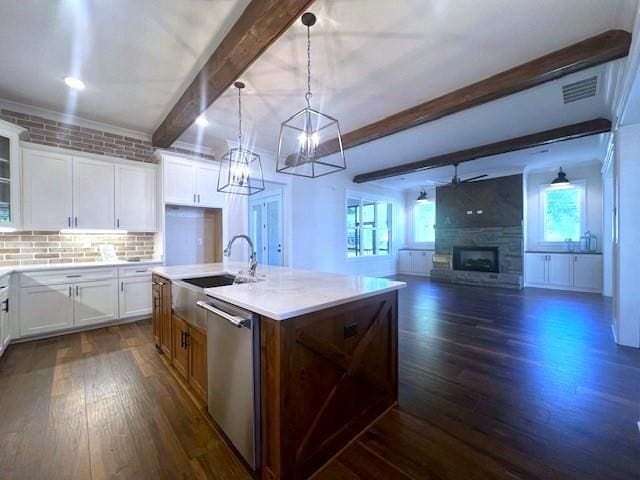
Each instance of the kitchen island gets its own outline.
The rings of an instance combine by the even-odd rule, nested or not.
[[[213,314],[221,304],[252,313],[253,330],[246,348],[254,350],[253,391],[255,456],[250,459],[238,448],[249,464],[265,479],[295,479],[308,478],[397,402],[397,291],[404,283],[378,278],[349,276],[276,267],[262,266],[258,269],[258,282],[201,289],[211,304],[199,303],[210,310],[206,315],[206,321],[196,328],[207,331],[207,355],[210,361],[215,354],[220,361],[208,364],[209,410],[216,421],[213,411],[227,392],[215,392],[216,376],[225,375],[240,362],[229,362],[231,350],[222,357],[217,349],[228,349],[230,343],[210,337],[223,335]],[[237,274],[246,264],[227,263],[154,268],[154,284],[161,283],[165,290],[153,295],[171,296],[170,285],[176,289],[190,279]],[[227,315],[229,321],[238,328],[238,316]],[[160,313],[168,311],[166,297],[163,308],[153,303]],[[231,379],[230,389],[236,390],[240,381]],[[174,313],[168,317],[177,322],[185,321]],[[237,431],[229,436],[236,447]],[[176,332],[175,326],[169,326],[165,332]],[[238,370],[238,376],[251,377],[243,371]],[[177,344],[175,338],[165,343]],[[218,363],[226,363],[222,370]]]

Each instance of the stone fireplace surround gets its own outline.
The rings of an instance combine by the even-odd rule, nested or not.
[[[505,227],[458,227],[436,228],[435,252],[433,261],[434,267],[431,273],[431,280],[471,285],[504,287],[518,289],[523,287],[523,273],[524,259],[523,230],[522,226],[509,226]],[[498,247],[499,269],[498,273],[457,270],[453,269],[453,246],[486,247]]]

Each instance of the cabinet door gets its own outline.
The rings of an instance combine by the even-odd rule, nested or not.
[[[73,225],[77,228],[104,229],[114,229],[115,225],[114,198],[114,165],[105,162],[79,157],[73,157]]]
[[[23,212],[24,228],[28,230],[49,230],[56,231],[72,227],[72,190],[73,186],[72,177],[72,157],[54,153],[23,150]]]
[[[151,279],[150,274],[145,276],[125,278],[120,280],[119,303],[119,317],[124,318],[142,315],[149,315],[152,311],[152,302]]]
[[[172,355],[172,317],[171,294],[171,285],[167,280],[163,280],[161,287],[161,314],[160,318],[161,320],[160,324],[161,334],[160,341],[161,339],[161,349],[169,359]]]
[[[9,303],[8,298],[4,298],[0,303],[0,353],[4,352],[11,338],[10,326],[9,321]],[[6,289],[9,287],[3,287]]]
[[[547,254],[525,254],[525,282],[528,284],[542,285],[547,283],[547,277],[546,273],[547,265]]]
[[[217,186],[219,171],[218,166],[201,165],[197,165],[196,170],[196,198],[198,206],[209,207],[216,207],[220,208],[224,207],[225,195],[217,191]]]
[[[73,285],[51,285],[45,286],[24,287],[20,289],[20,310],[19,331],[21,336],[41,334],[73,327]]]
[[[194,390],[199,394],[202,399],[207,400],[207,338],[205,333],[193,327],[190,326],[187,340],[189,352],[189,383]]]
[[[552,286],[561,287],[573,287],[572,268],[571,262],[572,264],[573,255],[563,254],[548,254],[549,259],[547,263],[548,279],[548,284]]]
[[[398,254],[398,260],[399,264],[398,268],[401,273],[411,273],[412,267],[412,261],[411,256],[412,252],[405,250],[400,250]]]
[[[151,232],[157,230],[157,213],[156,172],[153,168],[124,165],[115,165],[115,208],[116,228],[136,232]]]
[[[161,341],[161,319],[162,311],[161,304],[162,292],[161,285],[157,281],[156,277],[153,277],[152,282],[152,327],[155,346],[160,349]]]
[[[186,379],[188,379],[189,357],[187,342],[188,332],[189,328],[187,323],[180,317],[174,314],[172,324],[173,333],[172,338],[172,363],[176,370]]]
[[[196,203],[195,172],[195,167],[193,162],[183,159],[166,157],[163,162],[164,196],[165,203],[192,205]]]
[[[422,275],[426,275],[430,269],[428,271],[428,261],[427,252],[423,251],[413,251],[412,254],[412,272],[416,274]]]
[[[574,287],[576,288],[598,292],[602,291],[602,257],[599,255],[573,255],[573,273]]]
[[[117,282],[114,278],[113,280],[99,281],[78,283],[74,287],[75,302],[74,309],[74,323],[75,327],[90,325],[118,319],[118,301]]]

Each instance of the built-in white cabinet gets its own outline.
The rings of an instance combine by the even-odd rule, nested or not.
[[[433,251],[423,250],[400,250],[398,253],[398,270],[400,273],[416,275],[429,276],[433,266]]]
[[[220,208],[224,206],[224,194],[217,192],[218,174],[218,165],[165,154],[161,154],[162,159],[164,196],[164,202],[168,204]]]
[[[73,184],[72,188],[73,196],[73,227],[83,229],[91,228],[96,229],[114,229],[115,224],[114,201],[114,165],[105,162],[73,156]]]
[[[74,327],[80,327],[115,320],[118,318],[118,300],[117,281],[115,279],[101,281],[85,282],[78,283],[74,285]]]
[[[21,133],[27,130],[11,123],[0,120],[0,227],[12,227],[16,228],[20,226],[20,158],[19,137]]]
[[[148,232],[157,231],[157,185],[156,170],[147,166],[122,165],[118,164],[115,167],[115,213],[117,229],[139,232]]]
[[[86,157],[58,149],[30,146],[23,147],[22,164],[22,184],[23,228],[29,230],[45,230],[52,231],[71,228],[104,230],[157,231],[157,166],[122,160],[104,160]]]
[[[73,285],[64,285],[48,285],[25,287],[20,289],[20,298],[19,302],[20,314],[20,321],[19,330],[20,336],[38,335],[54,331],[72,328],[74,319],[73,310],[74,305],[73,294]]]
[[[525,282],[527,286],[595,292],[602,292],[602,255],[595,254],[541,253],[525,253]]]
[[[151,292],[152,286],[151,275],[143,275],[143,276],[124,278],[120,278],[119,307],[119,312],[120,318],[124,318],[141,315],[150,314],[152,310],[152,299]]]

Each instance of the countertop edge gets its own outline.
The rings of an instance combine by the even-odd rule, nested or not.
[[[69,270],[77,269],[100,268],[127,267],[146,265],[158,265],[162,264],[162,260],[144,260],[137,262],[118,261],[116,262],[98,262],[71,264],[44,264],[22,265],[0,267],[0,278],[13,273],[20,273],[42,271]]]

